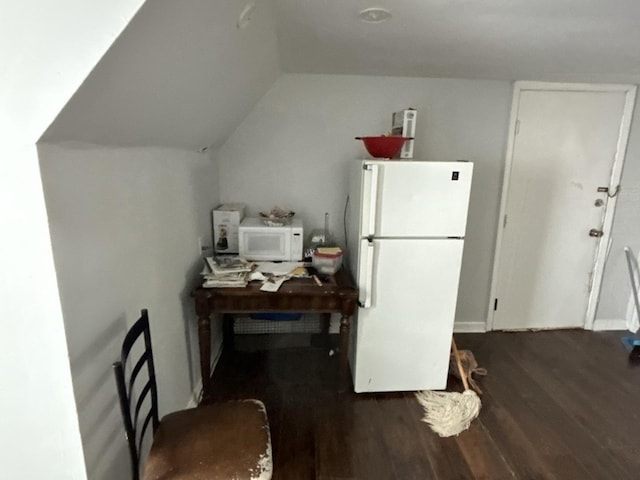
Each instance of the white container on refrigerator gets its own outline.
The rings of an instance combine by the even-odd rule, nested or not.
[[[359,307],[353,324],[350,355],[355,392],[407,391],[446,388],[450,347],[453,329],[473,167],[471,162],[389,161],[363,160],[353,163],[350,174],[349,227],[348,237],[349,265],[359,288]]]

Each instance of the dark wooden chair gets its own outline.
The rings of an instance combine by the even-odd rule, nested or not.
[[[272,458],[269,426],[265,408],[262,402],[255,400],[224,402],[171,413],[159,420],[157,392],[147,309],[142,311],[141,316],[128,332],[123,342],[121,360],[113,363],[120,403],[130,454],[133,480],[206,479],[210,480],[225,479],[270,479],[272,472]],[[150,424],[153,432],[152,445],[141,478],[140,473],[141,450]],[[140,337],[144,338],[144,343],[134,346]],[[143,352],[135,358],[138,351]],[[146,364],[146,376],[143,370]]]

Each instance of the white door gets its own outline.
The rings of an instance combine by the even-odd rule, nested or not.
[[[458,284],[464,241],[455,239],[385,239],[372,241],[371,249],[372,267],[369,271],[370,278],[361,278],[358,285],[369,284],[370,308],[359,308],[354,328],[355,342],[353,346],[355,360],[352,364],[355,392],[406,391],[425,389],[443,389],[446,385],[450,347],[457,300]]]
[[[364,236],[372,235],[376,237],[464,237],[473,169],[473,164],[469,162],[399,161],[366,162],[369,169],[364,170],[363,193],[363,228]]]
[[[492,329],[544,329],[588,326],[597,297],[608,235],[628,132],[635,88],[620,88],[601,86],[594,91],[576,86],[565,90],[560,86],[545,85],[542,89],[515,88],[512,116],[512,131],[505,175],[501,220],[489,318],[493,317]]]

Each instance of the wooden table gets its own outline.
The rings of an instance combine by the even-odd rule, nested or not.
[[[331,313],[341,313],[340,328],[340,391],[348,390],[349,382],[348,352],[351,317],[355,311],[359,294],[349,273],[343,268],[320,287],[310,278],[294,278],[283,283],[277,292],[265,292],[260,290],[261,282],[252,282],[244,288],[198,288],[192,293],[195,303],[198,320],[198,330],[201,372],[203,388],[203,401],[210,398],[210,379],[211,335],[210,320],[212,314],[224,314],[224,341],[227,346],[233,346],[233,328],[234,314],[291,312],[324,314],[324,329],[328,332],[328,322]]]

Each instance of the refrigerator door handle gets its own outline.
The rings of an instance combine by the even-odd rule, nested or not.
[[[363,216],[363,220],[367,222],[367,224],[363,226],[362,233],[363,236],[371,236],[375,234],[376,228],[377,208],[378,186],[378,165],[374,165],[368,164],[368,169],[364,170],[365,180],[365,188],[368,194],[362,195],[366,200],[365,208],[368,210]]]
[[[368,239],[362,239],[361,244],[362,260],[360,266],[359,276],[361,281],[359,287],[359,305],[364,308],[368,308],[371,307],[373,294],[374,254],[374,242]]]

